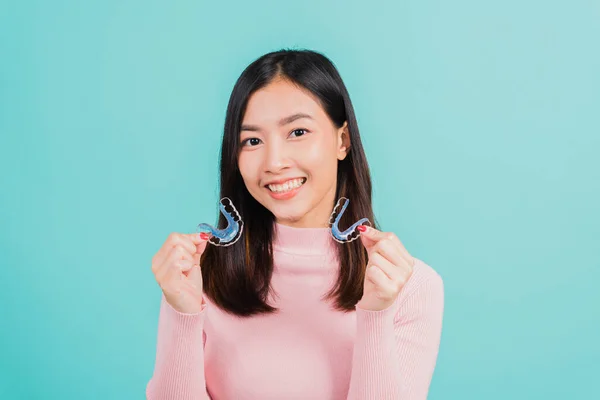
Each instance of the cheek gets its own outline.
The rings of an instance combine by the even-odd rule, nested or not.
[[[253,184],[256,184],[257,167],[254,159],[247,154],[241,153],[238,159],[238,167],[245,183],[247,187]]]
[[[312,175],[316,175],[318,177],[326,177],[335,176],[337,172],[337,155],[334,148],[328,143],[316,143],[304,152],[304,166],[309,169]]]

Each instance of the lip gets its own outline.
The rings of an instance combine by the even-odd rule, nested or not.
[[[289,178],[282,179],[275,181],[270,181],[268,182],[263,186],[267,187],[272,184],[282,184],[291,180],[300,179],[307,179],[304,177],[293,177]]]
[[[277,193],[273,192],[269,189],[267,185],[265,186],[265,190],[267,190],[270,196],[275,199],[278,200],[286,200],[290,199],[296,195],[304,186],[306,183],[306,179],[307,178],[303,178],[305,181],[300,187],[293,189],[290,191],[283,193]],[[268,183],[271,184],[280,184],[288,181],[291,179],[285,179],[287,180],[282,180],[274,182]],[[293,179],[302,179],[300,178],[290,178]],[[278,183],[275,182],[280,182]]]

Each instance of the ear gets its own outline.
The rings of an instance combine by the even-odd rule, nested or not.
[[[338,129],[337,136],[337,150],[338,148],[337,156],[338,160],[343,160],[347,155],[351,146],[349,132],[347,124],[347,121],[345,121],[342,127]]]

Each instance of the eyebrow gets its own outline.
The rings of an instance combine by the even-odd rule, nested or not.
[[[297,113],[286,117],[285,117],[279,120],[279,126],[283,126],[295,121],[299,119],[303,119],[304,118],[314,120],[314,119],[311,115],[304,113]],[[261,131],[260,127],[254,125],[250,125],[244,124],[241,127],[241,131]]]

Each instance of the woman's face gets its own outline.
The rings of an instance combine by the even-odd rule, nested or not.
[[[296,227],[326,227],[335,200],[338,161],[346,157],[350,145],[347,127],[336,128],[316,99],[310,92],[282,79],[276,79],[267,86],[257,91],[250,97],[242,123],[240,135],[241,148],[238,160],[239,168],[247,189],[256,200],[273,213],[278,223]]]

